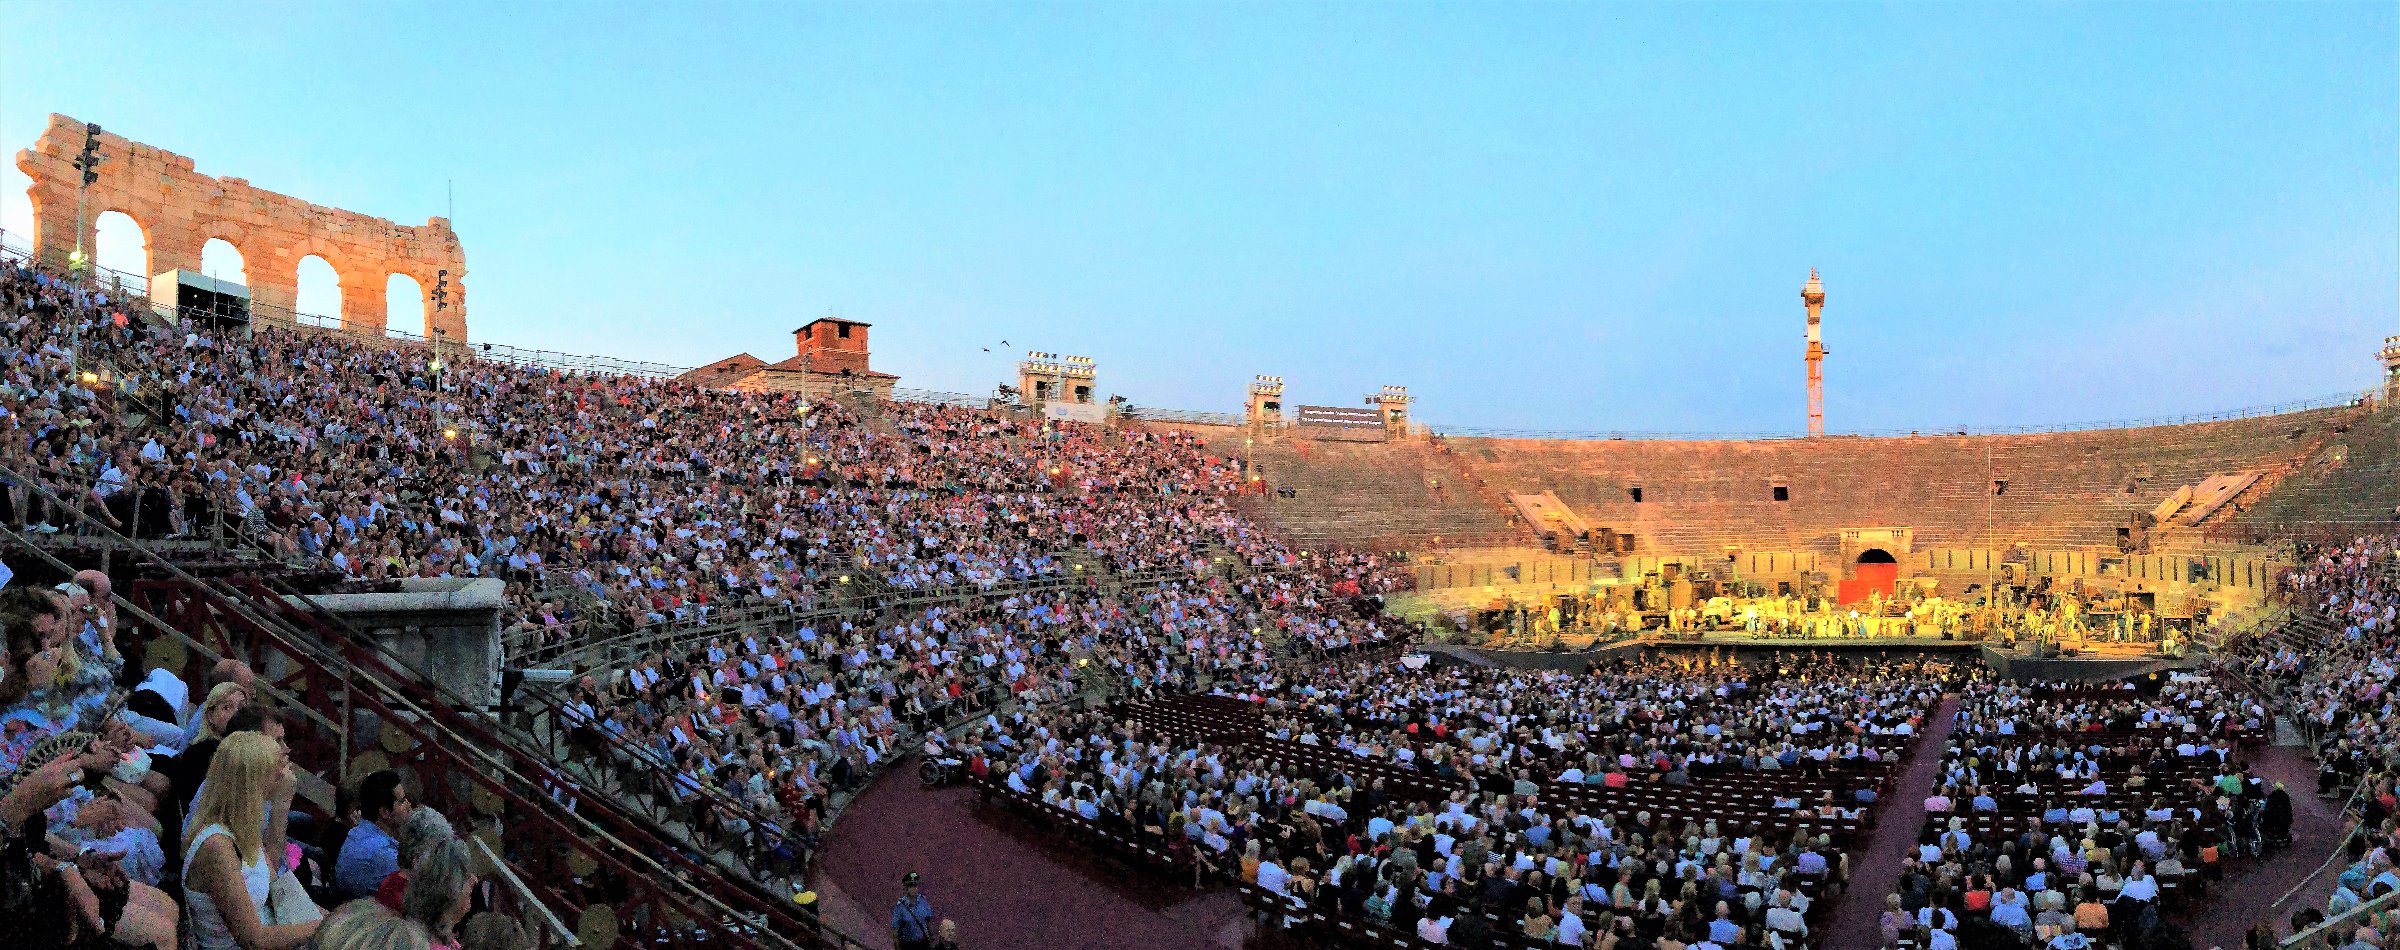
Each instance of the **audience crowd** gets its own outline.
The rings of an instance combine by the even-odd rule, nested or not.
[[[856,577],[910,590],[980,588],[1069,573],[1068,555],[1109,571],[1191,570],[1209,543],[1245,533],[1224,505],[1239,470],[1182,433],[1047,423],[940,405],[888,402],[869,409],[789,394],[734,393],[629,376],[584,375],[434,356],[425,349],[369,346],[334,335],[277,331],[218,335],[201,326],[159,327],[103,300],[20,276],[5,281],[8,430],[0,465],[78,488],[97,518],[123,524],[139,509],[144,529],[171,538],[222,516],[283,558],[319,560],[367,582],[408,576],[503,578],[521,620],[542,630],[568,630],[585,610],[633,623],[698,618],[720,604],[762,602],[817,606],[824,591]],[[12,485],[10,520],[46,532],[67,519]],[[77,369],[108,371],[88,384]]]
[[[2059,950],[2134,945],[2159,927],[2162,902],[2188,895],[2223,872],[2223,861],[2289,843],[2293,809],[2288,792],[2248,773],[2242,749],[2270,723],[2265,707],[2245,692],[2202,677],[2179,677],[2152,687],[1993,682],[1977,676],[1964,686],[1933,792],[1924,803],[1927,819],[1882,918],[1883,940],[1937,948],[1956,947],[1965,932],[1982,929],[1982,946],[2044,947]]]
[[[725,605],[775,604],[801,619],[788,627],[703,637],[572,688],[566,724],[593,755],[628,782],[673,800],[707,839],[790,869],[804,858],[833,791],[856,787],[914,738],[980,708],[1046,708],[1101,677],[1137,696],[1189,691],[1206,678],[1269,665],[1270,649],[1317,657],[1390,638],[1373,601],[1407,581],[1379,556],[1296,552],[1235,518],[1225,504],[1238,470],[1181,433],[1048,423],[941,406],[820,401],[463,361],[305,332],[222,333],[192,322],[168,327],[42,272],[0,267],[0,464],[28,478],[0,483],[0,523],[39,536],[91,519],[144,538],[241,544],[372,587],[407,577],[491,577],[505,581],[515,628],[554,643],[639,624],[690,627]],[[442,822],[389,774],[345,791],[346,814],[293,813],[280,714],[236,663],[201,685],[127,667],[114,645],[105,575],[89,574],[72,593],[9,589],[9,663],[0,681],[10,793],[9,908],[28,909],[64,890],[92,908],[51,935],[63,945],[119,942],[280,948],[304,942],[330,906],[329,929],[457,942],[458,915],[409,915],[411,887],[458,891],[460,876],[419,866],[452,850],[408,829]],[[834,609],[829,593],[854,582],[892,594],[880,614]],[[385,922],[354,902],[380,894],[403,916]],[[266,828],[224,819],[256,802]]]
[[[1570,673],[1400,663],[1379,600],[1409,580],[1386,556],[1298,551],[1232,513],[1240,469],[1177,431],[1064,424],[947,406],[821,400],[485,363],[309,332],[164,325],[104,296],[13,264],[0,271],[0,467],[0,525],[54,535],[88,517],[141,537],[248,547],[370,589],[406,578],[487,577],[504,582],[511,626],[532,642],[566,647],[647,625],[647,655],[569,685],[560,722],[595,774],[670,806],[698,842],[796,879],[837,802],[897,758],[959,759],[995,793],[1157,844],[1193,873],[1239,877],[1271,921],[1324,913],[1462,947],[1499,939],[1623,950],[1808,946],[1894,771],[1949,688],[1962,694],[1921,833],[1882,921],[1884,941],[1941,948],[1976,930],[2058,950],[2131,942],[2157,922],[2160,902],[2290,841],[2290,792],[2249,773],[2243,752],[2289,712],[2318,745],[2321,793],[2353,801],[2362,820],[2322,918],[2400,886],[2393,658],[2400,643],[2400,550],[2383,538],[2312,550],[2283,593],[2323,627],[2238,644],[2222,673],[2118,690],[2001,682],[1940,662],[1791,656],[1759,664],[1627,661]],[[127,659],[107,574],[87,571],[56,587],[0,587],[0,927],[14,947],[525,949],[529,935],[498,906],[470,847],[397,771],[365,774],[323,808],[305,802],[272,689],[233,659],[193,683]],[[729,608],[767,605],[777,620],[731,629],[706,625]],[[2381,942],[2381,918],[2358,922],[2357,946]]]
[[[1817,659],[1776,668],[1625,665],[1576,674],[1354,663],[1258,672],[1210,687],[1213,695],[1240,699],[1217,735],[1159,726],[1139,710],[1040,709],[989,718],[971,733],[975,761],[997,788],[1123,833],[1151,837],[1197,872],[1236,875],[1274,902],[1273,916],[1318,912],[1372,923],[1431,942],[1483,947],[1498,933],[1538,943],[1615,948],[1793,945],[1808,933],[1811,905],[1846,876],[1844,820],[1858,823],[1886,785],[1887,765],[1922,726],[1948,668],[1920,661],[1858,666]],[[1776,776],[1755,814],[1669,814],[1634,797],[1644,789],[1741,787]]]
[[[2298,617],[2231,646],[2226,667],[2272,696],[2313,743],[2319,770],[2317,794],[2346,807],[2356,826],[2343,842],[2335,884],[2325,906],[2305,908],[2291,920],[2293,931],[2344,913],[2361,903],[2400,888],[2393,866],[2400,861],[2400,800],[2394,796],[2400,770],[2400,708],[2394,705],[2395,675],[2400,672],[2400,539],[2384,534],[2303,549],[2302,565],[2284,576],[2282,594]],[[2366,947],[2400,934],[2389,909],[2354,923],[2358,931],[2338,934]]]

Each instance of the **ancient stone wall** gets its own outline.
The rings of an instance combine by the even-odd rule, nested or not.
[[[2178,487],[2221,473],[2259,472],[2266,476],[2235,503],[2280,520],[2303,516],[2385,521],[2400,499],[2392,473],[2399,469],[2398,412],[2368,418],[2355,409],[2332,408],[2198,424],[1990,436],[1689,441],[1448,438],[1448,456],[1418,443],[1348,443],[1292,438],[1251,441],[1245,428],[1194,426],[1216,455],[1249,457],[1271,487],[1292,486],[1297,497],[1248,496],[1246,511],[1304,541],[1416,546],[1436,534],[1452,545],[1482,543],[1515,531],[1508,512],[1483,501],[1469,479],[1478,477],[1498,493],[1551,493],[1591,524],[1636,536],[1635,556],[1768,555],[1811,557],[1812,568],[1841,578],[1865,547],[1885,547],[1909,570],[1919,570],[1930,548],[2116,551],[2122,529]],[[1909,543],[1844,545],[1844,531],[1863,528],[1904,529]],[[1747,568],[1746,575],[1785,574],[1803,569],[1788,562]],[[2200,534],[2163,536],[2161,528],[2147,535],[2173,547]],[[2207,524],[2252,518],[2230,509]]]
[[[1864,547],[1844,544],[1845,529],[1911,528],[1914,546],[2004,548],[2020,542],[2042,550],[2115,549],[2122,529],[2177,488],[2222,473],[2261,472],[2260,485],[2235,501],[2247,508],[2357,420],[2357,410],[2334,408],[2196,424],[2013,435],[1794,439],[1748,441],[1452,439],[1456,456],[1500,491],[1551,491],[1594,524],[1637,535],[1639,552],[1806,551],[1853,560]]]
[[[417,282],[427,297],[424,336],[454,343],[466,341],[463,251],[447,220],[436,216],[420,226],[403,226],[381,218],[318,205],[255,187],[240,178],[217,178],[195,172],[193,159],[105,132],[98,137],[105,162],[85,198],[82,245],[94,246],[93,222],[109,210],[124,213],[140,225],[149,253],[149,276],[175,269],[200,271],[203,248],[210,239],[224,239],[241,253],[254,307],[270,317],[289,313],[296,302],[299,262],[311,254],[326,260],[339,276],[342,327],[347,331],[380,336],[386,324],[386,292],[390,274],[405,274]],[[31,179],[35,251],[43,262],[63,269],[76,242],[79,171],[71,164],[85,141],[86,123],[55,113],[34,147],[17,153],[17,167]],[[447,270],[448,306],[436,313],[431,298],[442,270]]]

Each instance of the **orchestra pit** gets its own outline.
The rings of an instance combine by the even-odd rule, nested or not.
[[[2398,847],[2390,699],[2400,607],[2400,338],[2380,351],[2385,387],[2321,403],[2099,427],[1738,438],[1482,433],[1429,428],[1405,386],[1383,387],[1360,407],[1284,406],[1281,376],[1251,380],[1239,415],[1141,409],[1105,398],[1100,360],[1034,351],[986,397],[911,389],[872,365],[867,323],[829,317],[798,329],[792,358],[734,357],[695,369],[522,349],[468,335],[458,240],[444,219],[409,228],[195,173],[191,160],[60,115],[16,163],[35,183],[38,231],[0,240],[7,441],[0,451],[6,794],[9,947],[349,946],[847,948],[1663,948],[2341,947],[2389,919]],[[433,293],[423,333],[387,330],[379,313],[301,314],[268,262],[346,220],[397,238],[335,254],[356,267],[418,273]],[[76,193],[141,218],[154,248],[150,274],[95,269],[80,259]],[[258,278],[242,286],[193,273],[210,216],[250,208]],[[1810,275],[1801,298],[1813,327],[1833,282]],[[77,154],[118,156],[79,185]]]

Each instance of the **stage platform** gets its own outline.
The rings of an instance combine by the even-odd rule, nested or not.
[[[1652,632],[1625,643],[1647,647],[1736,647],[1793,650],[1829,649],[1891,649],[1912,648],[1968,650],[1983,647],[1983,642],[1931,636],[1924,637],[1896,636],[1885,637],[1805,638],[1756,635],[1740,632],[1720,632],[1663,634]]]
[[[1913,637],[1796,639],[1712,634],[1696,640],[1686,636],[1621,640],[1584,649],[1550,650],[1496,649],[1453,644],[1429,645],[1423,648],[1437,662],[1524,669],[1581,671],[1590,664],[1630,657],[1651,657],[1689,653],[1713,653],[1744,659],[1799,652],[1835,653],[1860,659],[1884,659],[1942,655],[1957,660],[1980,660],[2006,678],[2105,681],[2195,667],[2190,658],[2170,658],[2150,650],[2147,645],[2105,644],[2102,649],[2069,656],[2039,656],[2030,644],[2006,647],[1993,643]]]

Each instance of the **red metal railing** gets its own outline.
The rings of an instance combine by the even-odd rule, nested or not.
[[[620,803],[497,735],[483,720],[442,700],[374,648],[330,628],[322,617],[272,591],[254,576],[215,582],[178,578],[135,582],[131,600],[179,629],[199,632],[224,654],[246,658],[271,683],[338,724],[330,729],[316,719],[296,720],[286,734],[298,762],[331,779],[342,780],[363,758],[417,777],[423,802],[451,815],[503,857],[538,900],[574,926],[582,939],[626,947],[682,946],[804,948],[827,945],[816,919],[730,876],[667,840]],[[362,750],[352,744],[361,718],[374,724],[375,745]]]
[[[285,735],[299,765],[340,785],[359,764],[399,769],[416,777],[423,801],[452,817],[505,862],[523,891],[495,890],[503,906],[530,901],[540,907],[514,906],[547,943],[636,948],[675,947],[805,950],[848,942],[823,928],[812,912],[779,900],[760,885],[690,854],[624,803],[568,774],[477,712],[462,709],[433,684],[405,668],[302,597],[287,596],[253,573],[206,579],[194,576],[146,545],[97,523],[42,483],[0,466],[0,473],[41,496],[53,512],[79,521],[86,537],[107,542],[125,563],[155,575],[120,585],[117,599],[130,617],[118,634],[128,655],[151,656],[150,642],[165,637],[185,646],[182,676],[198,683],[208,661],[220,656],[243,659],[266,681],[259,692],[295,705]],[[4,532],[59,570],[66,565],[12,530]],[[353,747],[363,722],[374,748]]]

